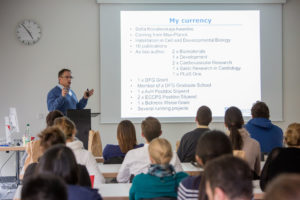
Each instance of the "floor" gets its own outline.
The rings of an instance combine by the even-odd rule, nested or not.
[[[7,183],[0,183],[0,199],[3,200],[12,200],[16,191],[16,184],[14,183],[9,182]]]

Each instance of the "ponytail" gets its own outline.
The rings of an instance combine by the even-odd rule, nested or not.
[[[232,144],[233,150],[241,150],[243,147],[243,141],[239,131],[237,127],[234,126],[229,129],[230,133],[229,137]]]
[[[241,112],[239,108],[235,107],[231,107],[227,109],[225,113],[225,123],[228,128],[230,132],[230,133],[229,137],[232,144],[233,150],[241,150],[243,147],[243,142],[242,138],[238,129],[241,129],[244,123],[243,117]]]

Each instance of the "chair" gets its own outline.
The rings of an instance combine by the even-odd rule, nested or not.
[[[88,151],[90,151],[94,157],[95,157],[97,161],[102,160],[103,160],[102,155],[102,143],[99,131],[95,131],[91,130],[89,132],[88,147]]]
[[[124,157],[122,156],[115,156],[117,157],[112,157],[107,160],[105,160],[103,164],[122,164],[122,163],[124,159]]]

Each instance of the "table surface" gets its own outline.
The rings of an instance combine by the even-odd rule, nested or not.
[[[114,178],[117,176],[119,169],[121,166],[121,164],[108,164],[98,163],[98,166],[100,170],[104,177],[105,178]],[[196,167],[194,166],[190,163],[181,163],[182,167],[184,172],[188,173],[190,175],[198,175],[202,170],[203,172],[203,168]]]
[[[25,151],[26,148],[23,146],[0,146],[0,151]]]
[[[99,188],[99,192],[104,200],[108,200],[112,199],[119,200],[127,200],[130,198],[128,197],[131,184],[129,183],[120,183],[118,184],[101,184]],[[254,199],[256,200],[263,199],[263,193],[259,187],[259,181],[253,181],[254,190],[253,188],[254,195]],[[21,198],[20,197],[22,186],[19,186],[17,189],[16,194],[15,192],[14,200],[18,200]]]

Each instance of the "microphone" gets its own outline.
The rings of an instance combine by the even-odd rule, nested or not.
[[[89,97],[90,96],[89,93],[89,89],[87,88],[86,92],[86,96]]]

